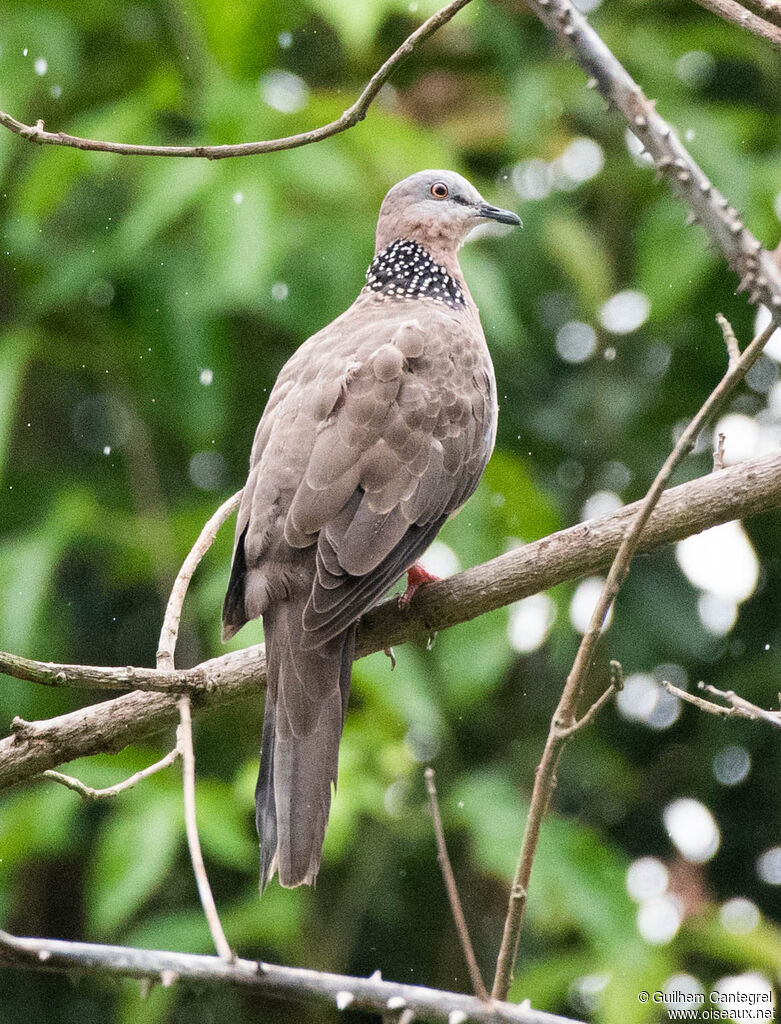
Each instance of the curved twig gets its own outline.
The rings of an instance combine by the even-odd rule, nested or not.
[[[192,732],[191,697],[185,692],[179,698],[177,705],[179,724],[177,731],[177,750],[181,753],[185,827],[190,858],[201,904],[218,954],[224,960],[231,961],[235,958],[224,932],[206,871],[197,825],[195,790],[195,758]],[[212,545],[220,528],[238,506],[243,492],[239,491],[223,503],[205,524],[177,574],[167,605],[158,645],[156,658],[158,670],[173,672],[175,668],[175,652],[184,599],[194,572],[204,555]]]
[[[212,545],[220,528],[238,507],[242,493],[241,489],[224,502],[207,521],[181,567],[178,573],[170,594],[159,639],[156,659],[158,671],[171,672],[175,671],[174,656],[184,599],[194,572],[203,557]]]
[[[0,124],[19,136],[35,143],[69,147],[84,150],[136,156],[219,159],[255,155],[291,149],[319,142],[352,128],[365,118],[371,104],[398,64],[413,52],[416,47],[454,17],[470,0],[453,0],[428,19],[404,41],[373,75],[355,102],[333,121],[312,130],[277,139],[222,145],[169,146],[122,143],[89,139],[60,132],[47,132],[41,119],[34,125],[27,125],[5,112],[0,111]]]
[[[112,786],[100,789],[90,787],[75,777],[53,770],[43,771],[42,776],[58,783],[72,790],[87,800],[94,800],[114,797],[133,787],[140,782],[173,764],[180,757],[180,751],[178,746],[168,753],[165,757]]]
[[[474,992],[481,1001],[490,1004],[490,999],[480,972],[465,917],[457,885],[447,849],[435,782],[435,773],[433,768],[427,767],[424,775],[428,792],[439,862],[456,928],[470,975]]]

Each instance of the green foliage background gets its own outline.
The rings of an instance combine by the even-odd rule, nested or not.
[[[478,0],[404,65],[360,127],[317,146],[233,162],[139,159],[34,146],[0,133],[0,648],[42,659],[110,664],[152,664],[167,588],[201,525],[220,501],[242,485],[254,428],[276,373],[298,344],[352,302],[371,256],[376,208],[391,183],[422,167],[451,167],[467,174],[491,201],[521,209],[525,230],[466,248],[462,262],[494,353],[502,404],[497,452],[475,499],[442,533],[465,567],[578,520],[585,497],[608,485],[615,461],[627,466],[621,498],[639,498],[670,446],[674,425],[694,411],[723,371],[724,349],[712,317],[721,309],[747,340],[753,318],[721,260],[663,186],[628,156],[623,120],[611,114],[536,20]],[[517,656],[507,639],[507,610],[442,634],[431,652],[405,647],[393,674],[382,655],[357,662],[334,807],[317,889],[257,894],[252,804],[262,698],[197,718],[198,813],[207,862],[230,942],[244,956],[467,990],[468,983],[442,888],[422,781],[423,761],[436,766],[453,859],[481,964],[490,976],[535,763],[578,637],[568,620],[571,584],[553,592],[559,614],[547,642],[533,655]],[[611,707],[568,749],[534,871],[530,911],[512,996],[543,1008],[612,1024],[660,1020],[662,1011],[635,998],[684,970],[708,983],[753,968],[776,980],[781,963],[780,890],[759,881],[754,860],[781,836],[781,745],[770,727],[711,719],[688,707],[666,732],[627,722]],[[95,137],[161,143],[229,142],[279,136],[338,116],[386,55],[435,7],[426,2],[159,0],[120,3],[10,0],[0,23],[0,106],[24,120]],[[16,932],[195,951],[211,949],[187,861],[177,770],[168,770],[110,803],[90,804],[46,780],[21,786],[0,796],[0,924]],[[607,0],[591,20],[672,123],[691,134],[690,150],[763,241],[775,246],[780,226],[772,203],[781,190],[779,54],[689,3]],[[634,673],[669,664],[772,707],[781,679],[779,515],[746,523],[762,563],[762,582],[729,635],[716,641],[699,624],[695,593],[668,551],[637,562],[603,650]],[[338,1014],[272,1005],[244,992],[157,988],[142,1002],[137,984],[42,977],[0,971],[0,1023],[338,1020]],[[660,812],[676,796],[693,796],[711,808],[723,833],[719,854],[680,883],[691,913],[672,942],[654,947],[640,938],[624,879],[631,859],[648,854],[675,860]],[[232,545],[228,528],[199,570],[185,608],[180,665],[220,653],[219,615]],[[555,159],[580,135],[596,140],[606,155],[603,171],[581,186],[522,204],[508,182],[509,168],[527,158]],[[91,697],[1,679],[0,724],[61,714]],[[169,750],[173,736],[71,766],[90,785],[112,784]],[[598,327],[598,309],[611,294],[639,287],[652,303],[648,322],[623,338]],[[272,68],[303,77],[311,92],[303,110],[284,115],[263,102],[257,81]],[[600,351],[580,366],[555,355],[555,329],[571,317],[597,325]],[[747,747],[754,767],[739,788],[724,788],[713,777],[713,756],[730,742]],[[720,927],[717,905],[738,894],[757,902],[763,921],[738,938]],[[692,85],[675,73],[678,59],[693,50],[712,54],[711,75]],[[572,982],[590,974],[609,979],[595,1005],[584,1005]],[[209,472],[209,491],[195,486],[187,469],[196,452]],[[765,399],[748,388],[733,405],[753,415]],[[708,471],[709,455],[690,457],[678,479]],[[252,626],[234,644],[261,637]]]

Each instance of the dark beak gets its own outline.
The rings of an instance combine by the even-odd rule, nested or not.
[[[523,226],[521,218],[513,212],[494,206],[485,204],[478,207],[477,213],[481,218],[493,220],[505,224],[517,226]]]

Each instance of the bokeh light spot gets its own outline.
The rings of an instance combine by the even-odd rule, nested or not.
[[[682,797],[671,802],[663,809],[663,822],[671,840],[683,857],[692,863],[703,863],[711,859],[718,849],[720,842],[720,830],[710,810],[699,801],[688,797]]]

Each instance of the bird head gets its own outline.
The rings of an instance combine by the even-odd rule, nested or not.
[[[490,222],[519,226],[523,223],[515,213],[489,204],[465,178],[455,172],[446,170],[425,170],[409,176],[392,187],[386,195],[381,206],[377,225],[376,252],[380,251],[397,239],[403,238],[418,242],[435,256],[448,262],[469,234],[479,225]]]

